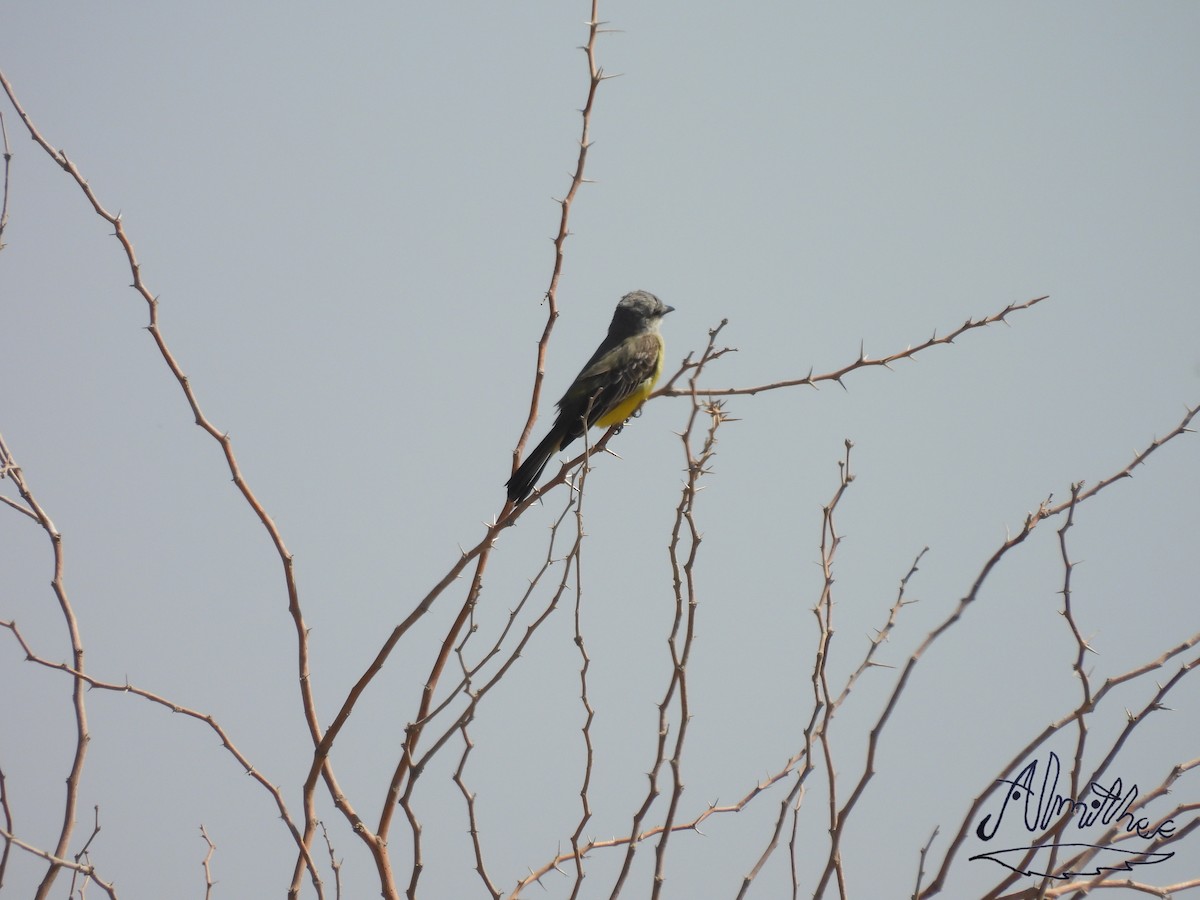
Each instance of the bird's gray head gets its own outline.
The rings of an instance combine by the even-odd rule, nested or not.
[[[618,304],[614,317],[614,321],[619,318],[635,321],[642,320],[648,323],[655,322],[663,316],[673,311],[674,307],[663,304],[655,295],[643,290],[638,290],[626,294]]]

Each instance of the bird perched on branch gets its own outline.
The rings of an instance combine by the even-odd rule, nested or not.
[[[606,429],[622,423],[635,414],[650,394],[662,371],[665,347],[659,328],[662,317],[674,310],[649,292],[638,290],[625,295],[618,304],[605,338],[559,401],[557,418],[548,434],[528,455],[506,484],[508,500],[519,502],[530,494],[551,457],[584,434],[585,425]]]

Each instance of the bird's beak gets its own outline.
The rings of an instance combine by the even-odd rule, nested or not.
[[[662,315],[665,315],[675,310],[675,307],[667,305],[669,306],[665,306]]]

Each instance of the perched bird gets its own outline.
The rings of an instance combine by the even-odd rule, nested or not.
[[[558,415],[548,434],[528,455],[506,484],[508,499],[518,503],[530,494],[551,457],[584,434],[585,424],[605,429],[622,423],[636,413],[650,394],[662,371],[665,347],[659,328],[662,317],[674,310],[649,292],[638,290],[625,295],[617,306],[606,337],[557,404]]]

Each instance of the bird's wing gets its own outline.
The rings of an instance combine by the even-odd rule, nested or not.
[[[594,360],[582,371],[557,406],[566,414],[582,418],[590,401],[589,426],[631,395],[656,372],[662,339],[656,333],[645,333],[628,338],[599,358]]]

